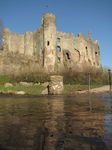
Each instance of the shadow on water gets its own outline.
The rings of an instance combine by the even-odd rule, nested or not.
[[[0,150],[43,150],[103,150],[111,150],[112,148],[112,105],[112,94],[92,95],[88,95],[80,94],[82,95],[70,96],[23,96],[6,96],[8,95],[0,96]]]

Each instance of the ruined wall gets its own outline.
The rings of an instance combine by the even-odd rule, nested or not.
[[[4,28],[3,37],[3,49],[6,51],[15,52],[24,53],[24,36],[19,34],[14,33],[14,35],[7,27],[5,30]]]
[[[8,51],[10,50],[10,30],[7,28],[5,28],[3,32],[3,50]]]
[[[33,33],[33,49],[34,55],[37,55],[37,51],[39,44],[40,31],[39,29]]]
[[[10,50],[11,52],[15,52],[24,53],[24,36],[19,34],[14,33],[14,34],[10,32]]]
[[[82,47],[84,58],[85,61],[92,66],[99,67],[101,66],[100,52],[99,43],[97,41],[93,42],[92,43],[92,39],[90,35],[90,32],[88,32],[88,40],[87,38],[87,37],[86,37],[80,33],[79,34],[78,36],[81,40]]]
[[[26,32],[24,36],[24,54],[27,55],[33,56],[33,33],[31,32]]]
[[[17,73],[26,72],[32,68],[38,70],[43,70],[49,72],[53,72],[62,71],[67,69],[79,71],[83,71],[84,68],[88,66],[99,68],[101,67],[101,65],[100,50],[98,40],[92,41],[91,34],[92,33],[88,32],[88,38],[83,35],[84,34],[78,33],[78,37],[74,37],[73,33],[68,34],[64,32],[57,32],[56,23],[56,16],[52,14],[46,14],[42,19],[42,23],[41,28],[32,33],[27,31],[24,36],[22,35],[14,33],[14,34],[7,28],[4,29],[3,34],[3,52],[0,53],[0,73],[9,73],[14,71],[12,70],[16,70]]]
[[[3,34],[3,49],[6,51],[12,52],[16,53],[16,52],[25,54],[26,55],[32,56],[34,55],[34,51],[36,43],[38,36],[38,31],[34,32],[35,33],[29,32],[28,31],[24,34],[26,35],[22,35],[14,33],[14,34],[7,28],[5,28]]]
[[[79,33],[78,37],[73,37],[75,36],[71,33],[72,34],[61,33],[63,32],[57,32],[57,37],[58,57],[58,65],[60,66],[64,66],[60,68],[66,67],[64,68],[66,68],[75,70],[84,68],[85,66],[87,67],[91,66],[100,67],[101,65],[100,53],[99,44],[97,41],[93,42],[92,41],[91,34],[92,33],[88,32],[88,38],[83,35],[84,34]]]

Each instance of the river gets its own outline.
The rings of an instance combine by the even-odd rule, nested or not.
[[[112,150],[112,94],[107,93],[103,94],[84,94],[64,96],[50,96],[52,95],[46,96],[20,96],[4,95],[0,95],[0,150]]]

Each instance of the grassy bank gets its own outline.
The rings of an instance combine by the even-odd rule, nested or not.
[[[43,73],[27,73],[29,74],[13,75],[0,75],[0,92],[3,93],[10,93],[10,94],[15,92],[16,91],[23,91],[27,94],[32,95],[40,95],[41,93],[46,87],[42,86],[42,85],[24,86],[23,85],[21,86],[16,83],[18,83],[22,81],[25,82],[41,83],[45,82],[49,82],[50,80],[50,75]],[[63,75],[64,89],[63,94],[73,94],[77,91],[88,90],[88,71],[83,72],[85,73],[78,72],[74,72],[70,71],[72,72],[64,72],[64,74],[60,74],[58,75]],[[108,85],[109,83],[108,71],[96,70],[91,70],[90,77],[91,85],[91,89],[97,87],[103,86],[104,85]],[[13,84],[13,86],[11,87],[4,87],[4,84],[8,82]],[[112,75],[111,73],[111,77],[112,79]]]
[[[36,85],[32,86],[28,86],[18,85],[16,86],[8,87],[0,86],[0,93],[3,94],[8,94],[6,93],[10,94],[14,94],[19,91],[24,91],[26,94],[31,95],[40,95],[45,88],[45,87],[41,85],[35,86]]]
[[[4,87],[3,85],[1,86],[0,87],[0,93],[3,94],[14,94],[18,92],[19,91],[24,91],[26,94],[31,95],[40,95],[44,89],[45,89],[47,88],[41,85],[26,86],[20,85],[9,87]],[[64,88],[63,95],[71,94],[75,94],[77,90],[78,91],[88,90],[88,85],[64,85]],[[91,89],[97,87],[95,86],[91,86]]]

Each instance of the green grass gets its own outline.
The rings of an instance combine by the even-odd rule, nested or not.
[[[9,90],[16,91],[23,91],[27,94],[32,95],[40,95],[45,88],[45,87],[40,85],[36,86],[18,86],[20,85],[16,86],[8,87],[0,86],[0,91],[4,91],[4,93],[8,93]]]
[[[46,87],[45,87],[41,85],[34,86],[36,85],[30,86],[26,86],[20,85],[9,87],[5,87],[2,85],[1,87],[0,85],[0,89],[1,93],[3,93],[7,94],[9,90],[13,92],[22,91],[24,91],[26,94],[31,95],[40,95],[42,92]],[[62,94],[64,95],[71,94],[75,94],[77,90],[78,91],[88,90],[88,85],[64,85],[64,90]],[[91,87],[91,89],[94,88],[99,87],[101,86],[95,85],[91,85],[90,89]]]
[[[0,75],[0,85],[2,85],[9,81],[9,75]]]
[[[88,90],[88,87],[89,89],[88,85],[64,85],[64,89],[63,93],[64,95],[69,94],[75,94],[77,90],[78,91]],[[100,85],[91,85],[90,88],[92,89],[98,87],[100,87]]]

